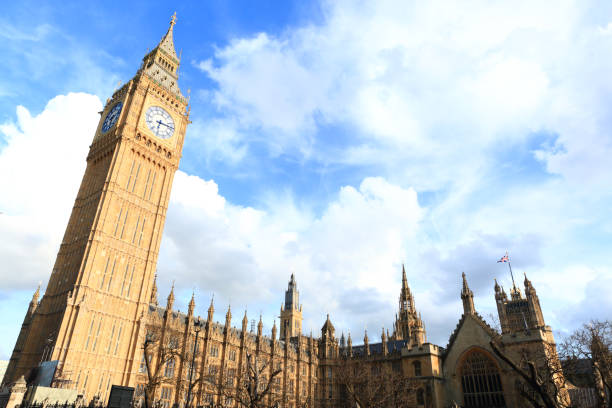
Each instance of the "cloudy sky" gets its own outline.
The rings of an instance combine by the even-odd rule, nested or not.
[[[538,291],[546,320],[560,337],[590,318],[609,318],[612,313],[612,269],[609,262],[612,228],[612,3],[605,1],[358,1],[218,1],[178,4],[174,43],[181,52],[180,87],[191,90],[191,119],[180,169],[175,178],[158,267],[161,303],[175,279],[179,308],[184,309],[194,289],[198,313],[204,315],[213,292],[219,321],[230,303],[237,325],[246,307],[251,319],[262,313],[267,332],[276,318],[290,274],[295,272],[303,306],[306,332],[318,333],[328,312],[337,329],[361,339],[365,328],[377,339],[383,326],[390,329],[397,305],[403,263],[431,342],[444,346],[462,312],[459,296],[461,271],[466,271],[480,314],[494,313],[493,278],[509,288],[511,280],[506,265],[495,263],[508,249],[518,279],[526,272]],[[46,285],[85,166],[85,158],[104,102],[119,83],[131,79],[148,48],[154,47],[165,32],[174,9],[168,2],[62,2],[62,7],[25,1],[4,4],[0,24],[0,245],[2,284],[0,288],[0,360],[9,358],[31,295],[39,281]]]

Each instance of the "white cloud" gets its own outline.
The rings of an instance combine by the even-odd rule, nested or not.
[[[0,207],[0,258],[11,273],[5,275],[5,288],[31,288],[38,280],[46,282],[62,237],[86,165],[85,158],[99,117],[97,113],[103,106],[96,96],[85,94],[69,94],[55,97],[48,103],[43,112],[34,116],[23,106],[17,107],[17,122],[0,125],[0,130],[7,144],[0,152]]]
[[[179,171],[176,175],[160,258],[160,276],[176,278],[178,286],[193,284],[206,293],[214,290],[223,301],[239,302],[264,309],[269,318],[282,300],[282,294],[290,273],[295,272],[310,327],[318,329],[325,312],[332,312],[336,319],[358,328],[362,317],[354,318],[354,314],[360,311],[378,326],[381,311],[372,307],[372,302],[392,315],[392,302],[383,299],[394,299],[398,289],[399,267],[409,243],[414,240],[422,214],[414,190],[400,188],[381,178],[366,178],[358,189],[348,186],[341,189],[336,200],[332,201],[320,217],[312,217],[311,213],[300,211],[289,200],[272,209],[261,210],[233,205],[221,197],[214,182],[207,182]],[[362,304],[354,304],[353,292],[369,293]]]

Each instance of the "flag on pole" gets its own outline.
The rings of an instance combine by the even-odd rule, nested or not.
[[[509,258],[507,252],[501,259],[496,262],[498,263],[502,263],[509,262]]]

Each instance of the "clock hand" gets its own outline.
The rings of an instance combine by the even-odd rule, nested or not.
[[[160,124],[172,129],[174,129],[173,127],[164,123],[160,121],[158,121],[158,124]]]

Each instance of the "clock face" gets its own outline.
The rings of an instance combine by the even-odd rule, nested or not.
[[[157,106],[151,106],[146,110],[145,120],[148,127],[157,137],[164,139],[170,138],[174,132],[174,122],[170,114],[162,108]]]
[[[120,102],[114,106],[107,115],[102,125],[102,132],[105,133],[113,127],[117,121],[119,117],[123,104],[124,103]]]

